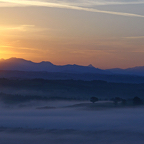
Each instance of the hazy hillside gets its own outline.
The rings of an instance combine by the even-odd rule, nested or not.
[[[132,75],[137,75],[144,76],[144,66],[140,66],[131,68],[124,69],[116,68],[112,69],[108,69],[106,70],[112,73],[119,74]]]
[[[110,99],[116,97],[127,98],[125,99],[131,98],[131,99],[136,96],[138,96],[143,99],[144,99],[144,84],[134,84],[114,83],[109,83],[105,81],[91,81],[71,80],[45,80],[41,79],[25,80],[18,80],[0,79],[0,89],[1,93],[0,95],[0,99],[6,101],[6,102],[13,101],[22,101],[34,99],[38,100],[55,99],[63,99],[84,100],[89,100],[91,96],[95,96],[99,98],[100,99]]]
[[[0,78],[18,79],[33,79],[37,78],[49,80],[71,80],[69,79],[78,80],[83,80],[88,81],[97,80],[101,80],[109,82],[124,83],[144,83],[144,77],[140,76],[130,75],[110,74],[106,74],[88,73],[69,73],[59,72],[55,72],[31,71],[16,71],[4,70],[0,70]]]

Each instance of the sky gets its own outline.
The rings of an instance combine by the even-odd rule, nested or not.
[[[87,65],[91,64],[96,67],[101,69],[114,68],[127,68],[137,66],[144,66],[144,0],[0,0],[0,58],[9,59],[7,58],[15,57],[22,58],[36,62],[49,61],[57,65],[74,64],[83,65]]]

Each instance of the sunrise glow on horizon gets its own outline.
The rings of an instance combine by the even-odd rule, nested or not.
[[[111,68],[127,68],[137,66],[144,66],[144,0],[94,0],[54,0],[56,1],[48,0],[0,0],[0,59],[7,59],[13,57],[21,58],[35,62],[49,61],[56,65],[74,64],[83,65],[87,65],[91,64],[95,67],[104,69]]]

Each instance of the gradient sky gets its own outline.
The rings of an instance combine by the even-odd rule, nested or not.
[[[0,58],[6,59],[12,57],[22,58],[36,62],[45,61],[50,61],[54,64],[58,65],[71,64],[87,65],[91,64],[96,67],[104,69],[117,67],[121,68],[125,68],[144,65],[144,0],[0,0]]]

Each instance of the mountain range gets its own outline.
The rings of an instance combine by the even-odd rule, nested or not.
[[[55,65],[50,62],[46,61],[43,61],[39,63],[35,63],[31,61],[29,61],[19,58],[12,58],[5,60],[1,60],[0,63],[0,70],[9,70],[26,71],[37,71],[54,72],[71,73],[93,73],[108,74],[112,72],[110,72],[96,68],[91,65],[87,66],[82,66],[74,64],[75,65],[69,65],[71,64],[65,65]]]
[[[0,62],[0,70],[5,70],[18,71],[22,71],[39,72],[50,72],[67,73],[82,74],[87,73],[98,74],[115,75],[120,75],[118,74],[125,75],[129,75],[144,76],[144,66],[135,67],[131,68],[123,69],[117,68],[111,69],[107,69],[103,70],[103,69],[96,68],[90,64],[91,65],[86,66],[76,65],[77,64],[71,65],[72,64],[64,65],[55,65],[50,62],[46,61],[43,61],[39,63],[37,63],[20,58],[12,58],[8,59],[5,59],[7,60],[1,59]]]

